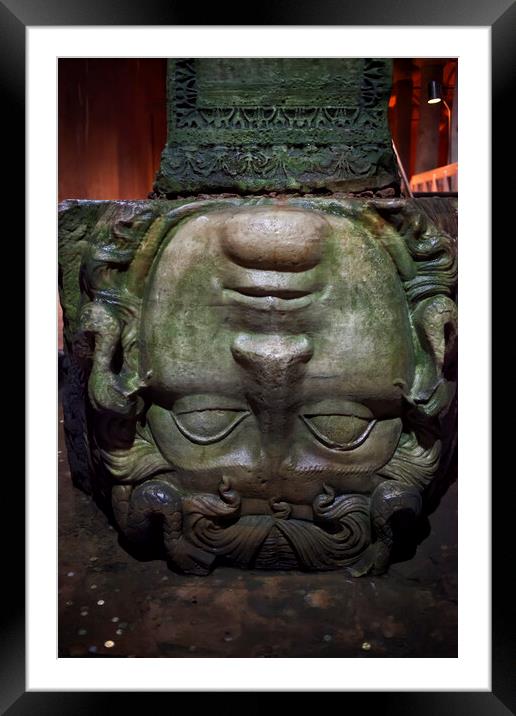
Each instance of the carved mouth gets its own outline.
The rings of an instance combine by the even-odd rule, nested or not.
[[[300,290],[285,288],[262,286],[245,286],[232,289],[228,289],[247,296],[261,297],[265,297],[269,296],[289,300],[305,296],[310,295],[311,291],[305,290]]]
[[[267,311],[287,311],[298,310],[307,307],[312,303],[314,294],[309,291],[284,288],[261,286],[247,286],[249,287],[227,288],[223,289],[223,297],[225,302],[249,307],[255,309]]]

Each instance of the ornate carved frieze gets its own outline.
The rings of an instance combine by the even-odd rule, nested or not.
[[[379,58],[303,58],[170,59],[168,73],[168,138],[155,184],[156,196],[188,195],[203,192],[238,192],[335,190],[358,193],[367,190],[396,192],[398,181],[387,118],[387,108],[391,85],[391,61]]]

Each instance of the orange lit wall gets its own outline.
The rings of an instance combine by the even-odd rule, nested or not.
[[[159,165],[160,155],[166,140],[166,59],[129,59],[107,58],[103,59],[60,59],[58,69],[59,98],[58,103],[58,140],[59,200],[74,198],[89,199],[145,199],[152,189],[153,180]]]

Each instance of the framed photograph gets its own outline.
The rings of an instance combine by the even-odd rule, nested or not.
[[[511,614],[502,582],[507,576],[505,544],[510,544],[508,505],[495,481],[491,496],[490,391],[490,310],[491,216],[501,216],[508,189],[506,184],[491,193],[490,136],[509,136],[509,115],[495,106],[510,94],[516,4],[509,2],[473,7],[465,2],[428,7],[418,3],[396,10],[371,1],[352,9],[284,3],[274,11],[257,9],[255,18],[240,18],[237,12],[226,25],[209,9],[202,25],[190,24],[193,12],[163,2],[127,3],[122,11],[114,1],[96,7],[74,2],[58,9],[23,0],[5,0],[0,6],[0,62],[12,147],[13,216],[27,216],[27,468],[25,525],[19,496],[7,552],[11,575],[2,635],[1,707],[7,714],[101,712],[129,692],[251,692],[343,691],[361,706],[370,705],[388,714],[508,714],[516,703],[508,637]],[[57,262],[58,145],[57,136],[58,62],[72,58],[137,58],[143,61],[172,57],[385,57],[458,58],[459,89],[459,284],[458,591],[458,652],[420,654],[375,652],[365,631],[356,655],[331,654],[331,615],[321,590],[300,595],[329,614],[328,628],[320,635],[330,650],[294,659],[287,653],[250,654],[250,658],[216,658],[222,654],[171,653],[169,658],[126,658],[140,654],[116,654],[115,637],[107,634],[103,648],[63,655],[58,653],[58,577],[62,579],[57,554],[58,497],[56,444],[59,426],[56,306]],[[103,167],[128,159],[105,144],[97,148],[109,158]],[[20,147],[26,144],[26,213],[20,189],[24,184]],[[112,615],[112,634],[123,633],[122,616]],[[74,602],[79,631],[81,614],[90,608]],[[68,176],[80,176],[84,166],[67,166]],[[145,614],[152,624],[153,607],[150,593]],[[109,94],[109,78],[96,78]],[[95,602],[102,609],[107,598],[99,594]],[[96,538],[94,523],[90,525],[92,539]]]

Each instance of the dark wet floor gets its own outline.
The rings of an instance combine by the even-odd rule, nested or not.
[[[74,657],[453,657],[457,655],[457,485],[453,484],[430,519],[431,533],[420,545],[414,559],[392,565],[388,576],[353,579],[340,572],[317,573],[244,571],[221,567],[208,577],[181,576],[171,572],[163,561],[137,561],[119,545],[117,533],[91,499],[72,485],[60,421],[59,466],[59,657]]]

